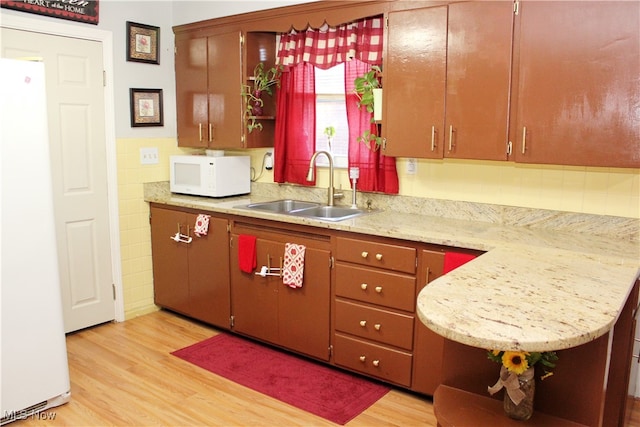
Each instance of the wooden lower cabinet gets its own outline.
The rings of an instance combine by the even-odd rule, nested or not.
[[[330,344],[330,258],[329,239],[321,236],[316,237],[275,229],[265,230],[265,226],[257,226],[247,223],[234,223],[231,250],[231,304],[233,316],[233,331],[321,360],[328,361]],[[304,279],[302,287],[294,288],[284,285],[282,277],[276,276],[261,277],[254,272],[248,273],[241,271],[239,266],[238,239],[243,234],[256,237],[256,245],[257,273],[263,265],[279,269],[284,259],[285,243],[293,243],[305,245],[304,270]]]
[[[364,236],[341,235],[334,238],[336,258],[333,300],[333,363],[337,365],[411,389],[414,350],[414,330],[417,320],[415,314],[417,253],[415,246],[389,239],[371,238]]]
[[[413,373],[411,390],[425,394],[433,395],[441,380],[442,359],[443,355],[444,338],[427,328],[418,318],[416,321],[414,345]],[[423,249],[420,253],[418,279],[418,293],[431,282],[442,275],[444,263],[444,251]]]
[[[197,237],[193,232],[198,212],[189,210],[164,208],[151,205],[151,232],[154,282],[154,301],[157,305],[225,329],[229,327],[230,311],[228,231],[228,220],[224,218],[211,217],[207,236]],[[190,243],[173,241],[171,237],[178,232],[192,239]]]

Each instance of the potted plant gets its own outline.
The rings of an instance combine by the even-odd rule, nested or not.
[[[250,133],[255,129],[262,130],[262,124],[256,121],[256,117],[262,115],[264,103],[262,97],[265,93],[272,96],[274,86],[279,87],[282,68],[281,66],[275,66],[265,70],[265,64],[262,61],[255,66],[252,79],[253,84],[243,84],[241,93],[245,101],[245,118],[247,121],[247,127]]]
[[[336,133],[336,131],[334,126],[326,126],[324,130],[324,134],[327,138],[328,147],[330,152],[332,151],[332,140]]]
[[[372,113],[371,123],[375,123],[373,114],[374,112],[375,98],[374,94],[376,90],[381,90],[381,85],[379,77],[381,73],[380,67],[373,65],[370,70],[361,76],[355,78],[354,83],[354,91],[358,98],[358,107],[360,108],[364,107],[370,113]],[[367,143],[368,146],[370,142],[375,142],[375,149],[378,149],[382,143],[382,138],[368,130],[366,130],[362,135],[357,138],[359,142]]]

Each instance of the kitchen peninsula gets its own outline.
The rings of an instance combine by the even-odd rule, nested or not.
[[[485,348],[529,350],[559,350],[560,360],[554,377],[540,384],[537,401],[544,409],[547,396],[557,396],[556,390],[566,396],[559,404],[582,408],[573,401],[576,381],[571,378],[595,366],[603,373],[600,377],[591,370],[592,387],[599,381],[601,391],[608,383],[605,373],[612,347],[628,349],[634,338],[630,335],[609,340],[609,332],[632,299],[640,270],[640,249],[638,220],[462,202],[369,194],[361,196],[361,203],[370,200],[375,212],[338,223],[237,208],[248,203],[281,199],[324,201],[326,190],[286,185],[253,183],[250,196],[215,199],[170,194],[167,182],[145,184],[145,200],[155,206],[190,210],[222,216],[230,221],[232,230],[236,222],[259,220],[277,227],[304,227],[308,232],[330,236],[332,257],[336,250],[335,235],[393,239],[397,241],[430,245],[443,251],[471,251],[482,255],[454,271],[432,281],[426,276],[418,276],[417,316],[429,327],[446,338],[442,358],[442,382],[463,386],[480,395],[495,381],[498,371],[495,365],[486,359]],[[449,368],[452,362],[479,370],[468,387],[456,377],[459,373]],[[620,375],[628,379],[628,364],[613,366],[616,374],[609,377],[609,390],[614,386],[613,378]],[[626,356],[610,360],[621,362]],[[430,283],[421,291],[425,281]],[[582,424],[595,425],[586,420]]]

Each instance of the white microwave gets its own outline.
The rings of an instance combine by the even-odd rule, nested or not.
[[[175,193],[211,197],[225,197],[250,193],[250,156],[228,156],[214,157],[199,155],[179,155],[170,157],[170,192]]]

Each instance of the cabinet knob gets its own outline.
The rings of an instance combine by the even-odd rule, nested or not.
[[[359,357],[359,359],[361,362],[365,362],[366,360],[366,356],[362,355]]]
[[[373,366],[378,367],[379,367],[380,363],[380,361],[379,360],[375,360],[372,362]]]
[[[362,290],[366,290],[368,288],[368,284],[366,283],[362,283],[360,286]]]
[[[383,256],[382,254],[378,253],[378,255],[377,253],[375,257],[378,261],[382,260]]]
[[[359,323],[361,327],[365,327],[367,322],[366,320],[361,320]]]
[[[375,324],[374,327],[375,330],[379,331],[381,328],[381,324]]]
[[[375,286],[375,290],[377,293],[381,293],[383,289],[381,286],[377,286],[376,288]]]
[[[367,251],[363,251],[361,254],[362,258],[366,258],[368,257],[368,253]]]

